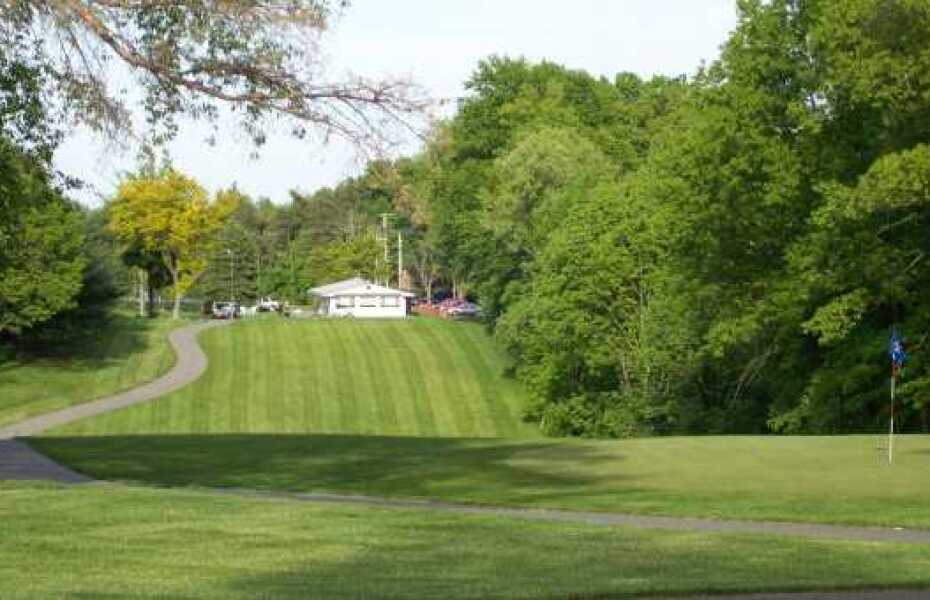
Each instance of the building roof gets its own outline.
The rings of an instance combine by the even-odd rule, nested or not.
[[[309,290],[310,293],[321,297],[330,297],[342,295],[371,295],[412,297],[416,294],[379,285],[365,279],[356,277],[342,281],[316,287]]]

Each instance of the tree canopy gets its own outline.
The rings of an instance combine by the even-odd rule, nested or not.
[[[888,425],[884,350],[888,329],[896,324],[912,336],[914,355],[901,390],[909,405],[901,416],[904,425],[928,427],[927,364],[921,353],[927,330],[925,245],[921,236],[930,171],[925,150],[930,142],[928,55],[920,42],[930,36],[930,4],[913,0],[739,1],[739,20],[719,56],[690,80],[620,74],[610,81],[553,64],[498,57],[483,60],[466,86],[469,92],[457,113],[406,170],[407,185],[421,196],[414,205],[446,278],[481,302],[491,327],[514,356],[517,376],[530,385],[536,399],[526,414],[551,433],[583,435],[635,435],[652,432],[858,431]]]
[[[19,334],[24,330],[47,321],[60,311],[73,306],[75,297],[81,288],[85,259],[81,251],[84,238],[82,215],[76,207],[64,199],[51,184],[45,166],[21,151],[7,139],[0,137],[0,333]]]
[[[179,319],[182,298],[206,270],[208,258],[217,241],[216,235],[239,202],[239,196],[234,192],[220,192],[211,203],[206,191],[194,181],[171,168],[157,175],[132,178],[122,184],[109,208],[110,230],[129,247],[138,247],[159,257],[171,278],[174,297],[173,316]]]

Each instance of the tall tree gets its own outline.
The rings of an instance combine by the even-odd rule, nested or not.
[[[127,244],[136,245],[159,256],[171,277],[174,297],[173,318],[180,318],[181,301],[184,295],[203,273],[207,266],[207,258],[215,242],[215,236],[229,216],[235,210],[239,196],[234,193],[219,193],[213,202],[209,202],[207,193],[196,181],[170,169],[157,176],[133,178],[120,185],[115,198],[109,207],[110,227],[114,234]]]
[[[0,333],[17,333],[46,321],[60,311],[74,305],[74,298],[81,289],[85,260],[81,252],[83,240],[83,220],[80,211],[67,201],[50,183],[46,168],[34,158],[26,155],[7,139],[0,137]]]

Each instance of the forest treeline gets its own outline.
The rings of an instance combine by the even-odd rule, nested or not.
[[[370,164],[362,175],[311,194],[294,193],[286,202],[245,198],[227,222],[197,289],[202,296],[278,296],[299,303],[309,286],[356,274],[395,283],[394,235],[405,237],[404,269],[415,287],[462,295],[481,303],[487,326],[512,358],[513,375],[526,384],[534,399],[524,415],[551,435],[624,436],[682,433],[830,433],[880,430],[888,426],[889,332],[895,326],[905,337],[910,355],[899,390],[902,428],[928,430],[930,375],[924,349],[930,327],[930,65],[930,2],[923,0],[740,0],[738,25],[722,45],[720,57],[688,77],[595,76],[552,63],[493,56],[479,64],[454,115],[436,126],[422,151],[413,156]],[[388,233],[381,225],[384,213],[391,215]],[[392,242],[385,261],[384,235]]]

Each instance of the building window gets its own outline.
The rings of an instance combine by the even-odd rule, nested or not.
[[[398,307],[398,298],[395,296],[384,296],[382,299],[382,306],[387,307]]]
[[[358,305],[361,307],[370,308],[379,306],[377,302],[378,298],[377,296],[359,296],[358,299]]]
[[[350,308],[354,306],[353,298],[349,296],[336,296],[336,308]]]

